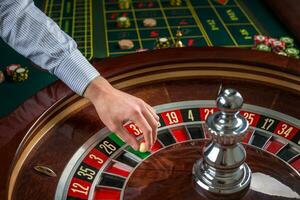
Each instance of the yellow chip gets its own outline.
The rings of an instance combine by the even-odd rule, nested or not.
[[[143,142],[140,144],[139,151],[143,153],[147,152],[146,144]]]

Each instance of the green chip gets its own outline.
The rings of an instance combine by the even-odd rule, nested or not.
[[[270,52],[271,50],[271,49],[268,45],[262,44],[258,44],[260,45],[257,45],[256,49],[260,51]]]
[[[280,41],[284,42],[287,47],[293,47],[294,45],[294,40],[292,38],[288,37],[282,37],[281,36]]]
[[[295,48],[287,48],[285,51],[289,57],[297,57],[299,54],[299,50]]]

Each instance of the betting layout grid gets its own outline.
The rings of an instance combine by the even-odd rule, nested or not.
[[[69,180],[68,184],[66,180],[62,181],[62,186],[66,187],[64,194],[66,199],[107,199],[120,199],[127,181],[137,165],[152,154],[171,145],[182,142],[200,139],[208,138],[204,130],[204,122],[209,115],[217,111],[217,108],[212,107],[192,106],[189,107],[190,102],[183,103],[175,108],[162,110],[158,115],[160,116],[160,127],[158,133],[158,139],[150,152],[143,153],[134,150],[123,142],[117,135],[105,129],[105,137],[99,141],[91,138],[93,142],[88,149],[82,154],[73,157],[77,163],[74,167],[74,160],[71,160],[73,169],[71,173],[65,170],[62,177]],[[253,111],[241,111],[241,113],[249,122],[250,128],[242,142],[267,151],[286,162],[300,173],[300,130],[295,124],[286,118],[283,114],[277,113],[270,116]],[[141,132],[134,124],[129,131],[141,141],[142,136]],[[269,110],[264,113],[272,113]],[[103,132],[98,134],[103,135]],[[278,116],[279,118],[273,117]]]
[[[244,47],[252,47],[252,36],[260,32],[241,5],[235,0],[230,0],[226,5],[222,5],[212,0],[192,0],[182,1],[182,5],[177,7],[171,7],[168,0],[161,0],[145,1],[133,0],[130,9],[126,10],[120,10],[116,0],[107,0],[103,2],[104,27],[106,34],[106,56],[115,56],[135,52],[132,50],[120,50],[117,43],[121,39],[132,39],[135,45],[135,49],[141,48],[152,49],[157,37],[169,37],[173,42],[175,37],[178,25],[182,28],[184,35],[182,39],[183,43],[187,46],[226,46],[231,47],[235,46]],[[94,11],[101,12],[100,8],[96,9],[98,5],[92,0],[46,0],[43,6],[44,12],[49,16],[66,32],[75,39],[81,52],[89,59],[93,57],[93,31],[94,23],[100,23],[93,20]],[[127,29],[119,29],[116,25],[116,18],[120,16],[126,16],[130,18],[131,22],[131,27]],[[158,23],[156,27],[147,28],[142,25],[142,20],[149,17],[156,19]]]
[[[42,8],[46,15],[55,21],[61,28],[63,30],[67,33],[77,42],[78,48],[83,54],[86,58],[91,59],[93,56],[93,17],[92,19],[93,13],[93,0],[45,0]]]
[[[221,5],[214,1],[210,0],[192,0],[182,1],[182,6],[171,6],[169,1],[165,0],[142,1],[132,0],[132,6],[127,10],[120,10],[116,0],[107,0],[103,2],[103,7],[107,43],[107,56],[117,56],[135,52],[135,49],[153,49],[157,37],[166,37],[171,39],[171,44],[176,39],[176,32],[179,25],[183,33],[182,41],[187,46],[203,46],[250,47],[254,44],[252,36],[261,33],[240,4],[235,0],[231,0],[225,5]],[[130,50],[120,50],[117,42],[122,39],[130,39],[134,42],[135,48]],[[125,16],[129,18],[131,22],[131,27],[127,28],[117,28],[116,23],[117,17]],[[157,27],[143,27],[143,21],[146,18],[153,18],[157,20]]]

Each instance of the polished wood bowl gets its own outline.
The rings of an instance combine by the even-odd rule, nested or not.
[[[300,111],[299,106],[300,100],[300,61],[274,54],[243,49],[227,48],[181,48],[179,49],[165,49],[138,53],[120,57],[101,60],[93,60],[92,63],[113,86],[143,99],[152,106],[181,101],[194,100],[214,100],[221,83],[225,89],[229,87],[237,89],[243,95],[245,103],[265,107],[291,116],[300,119]],[[8,116],[0,120],[0,127],[1,169],[0,174],[2,178],[0,183],[1,193],[0,198],[19,199],[53,199],[60,176],[69,160],[78,149],[94,134],[104,126],[98,117],[93,107],[89,101],[73,93],[62,82],[58,81],[36,94]],[[300,182],[296,172],[280,163],[271,170],[283,171],[283,174],[277,173],[279,179],[288,179],[288,183],[295,180],[293,188],[299,191]],[[39,164],[50,168],[56,173],[56,177],[42,175],[33,168]],[[249,152],[253,160],[264,154],[255,155],[250,147]],[[259,163],[252,162],[250,157],[250,162],[253,167],[261,167]],[[278,161],[273,161],[266,159],[264,164],[268,165]],[[133,178],[130,183],[134,184]]]

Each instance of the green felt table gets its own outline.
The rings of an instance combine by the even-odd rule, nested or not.
[[[225,5],[221,5],[212,0],[185,0],[180,7],[173,7],[169,5],[169,1],[165,0],[141,1],[133,0],[133,6],[127,10],[119,10],[117,1],[109,0],[102,1],[96,0],[40,0],[35,2],[45,13],[58,23],[61,28],[76,40],[79,50],[85,55],[87,59],[113,57],[133,53],[140,48],[153,49],[155,41],[157,37],[167,37],[174,41],[177,28],[179,25],[184,34],[182,41],[187,46],[219,46],[232,47],[251,48],[253,41],[253,35],[258,34],[262,34],[274,37],[288,36],[289,32],[284,27],[270,11],[258,0],[231,0]],[[22,83],[15,83],[6,81],[0,85],[1,102],[0,107],[0,117],[6,116],[27,99],[43,88],[57,80],[56,77],[35,67],[26,59],[12,49],[2,41],[0,41],[0,48],[1,58],[0,69],[4,70],[7,65],[16,63],[29,68],[30,72],[29,79]],[[116,18],[120,16],[129,16],[132,25],[126,29],[121,29],[116,26]],[[117,42],[121,39],[129,39],[133,40],[135,47],[130,50],[120,50]],[[157,26],[149,28],[143,27],[142,23],[144,19],[149,17],[157,19]]]

